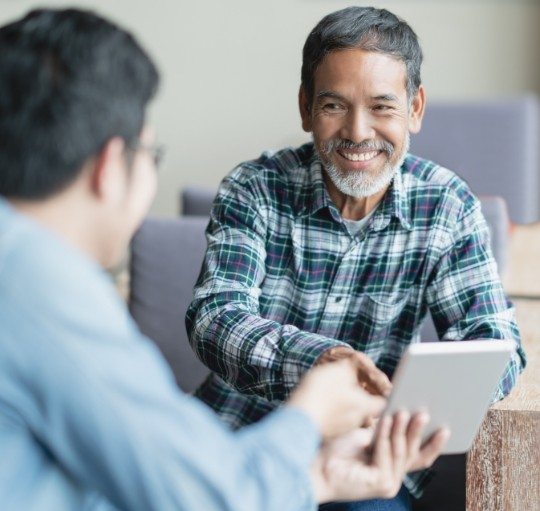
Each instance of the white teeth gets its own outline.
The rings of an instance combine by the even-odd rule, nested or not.
[[[373,152],[357,153],[347,153],[343,152],[342,155],[347,159],[353,161],[367,161],[372,159],[377,156],[378,152],[379,151],[371,151]]]

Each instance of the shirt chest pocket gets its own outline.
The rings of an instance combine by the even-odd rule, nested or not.
[[[362,343],[371,344],[377,341],[383,342],[396,328],[406,328],[407,316],[405,312],[413,292],[413,288],[406,291],[395,293],[380,292],[376,293],[366,293],[362,296],[357,310],[359,311],[355,328],[355,338]]]

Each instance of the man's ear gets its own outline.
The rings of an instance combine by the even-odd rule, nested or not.
[[[409,131],[411,134],[415,134],[419,132],[421,128],[426,104],[426,95],[424,87],[421,84],[412,101],[409,111]]]
[[[90,170],[91,174],[90,180],[92,192],[97,198],[108,200],[112,199],[115,200],[123,195],[127,171],[126,167],[125,152],[125,143],[123,139],[119,137],[114,137],[106,142],[100,152],[91,164]]]
[[[302,121],[302,126],[303,130],[307,132],[312,132],[311,107],[304,88],[301,84],[299,91],[298,98],[299,104],[299,108]]]

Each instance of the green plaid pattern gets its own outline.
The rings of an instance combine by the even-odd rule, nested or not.
[[[429,310],[442,340],[490,339],[515,339],[517,349],[499,384],[496,400],[509,393],[526,362],[513,309],[502,288],[489,244],[489,232],[478,201],[464,182],[449,170],[409,154],[374,215],[356,237],[351,234],[325,189],[321,164],[310,143],[296,149],[288,149],[239,165],[223,181],[215,199],[207,232],[208,248],[186,321],[190,341],[199,358],[214,372],[196,393],[235,429],[258,420],[284,400],[302,376],[325,350],[345,343],[367,354],[390,377],[408,344],[419,341],[419,328]],[[417,475],[406,484],[413,494],[418,494],[425,475]]]

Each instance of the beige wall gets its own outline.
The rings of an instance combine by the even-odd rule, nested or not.
[[[299,143],[308,138],[300,129],[296,100],[303,42],[308,32],[325,13],[355,3],[336,0],[218,0],[197,1],[165,0],[144,1],[123,0],[96,0],[92,1],[51,1],[46,5],[82,5],[107,14],[135,32],[157,60],[163,74],[163,87],[152,109],[152,118],[160,139],[167,145],[168,153],[162,172],[154,212],[175,215],[177,208],[177,191],[184,184],[217,185],[222,176],[237,162],[257,156],[264,149]],[[424,81],[430,98],[478,98],[517,94],[524,91],[540,92],[540,0],[396,0],[387,2],[371,1],[372,5],[383,6],[404,17],[418,33],[425,53]],[[39,3],[24,0],[0,0],[0,24],[18,16]]]

